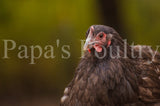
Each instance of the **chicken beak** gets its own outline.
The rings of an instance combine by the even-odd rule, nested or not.
[[[92,46],[90,43],[91,39],[92,38],[88,36],[84,45],[83,49],[86,50],[90,49]]]
[[[93,26],[91,26],[90,31],[87,38],[83,48],[84,50],[88,50],[88,49],[92,48],[92,44],[91,41],[92,43],[92,38],[94,29]]]

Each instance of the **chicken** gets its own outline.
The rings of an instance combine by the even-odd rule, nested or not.
[[[88,30],[86,36],[86,41],[84,47],[85,53],[78,66],[75,73],[74,77],[67,87],[66,87],[64,91],[64,95],[61,99],[61,106],[160,106],[160,53],[154,50],[149,46],[143,46],[139,45],[135,46],[129,46],[120,36],[114,29],[108,26],[100,25],[92,25]]]

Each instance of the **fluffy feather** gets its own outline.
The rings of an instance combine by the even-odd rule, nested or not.
[[[64,92],[64,96],[61,99],[61,106],[147,106],[153,106],[160,103],[160,54],[152,49],[148,46],[134,46],[134,51],[132,51],[130,46],[127,43],[127,58],[111,58],[109,54],[111,52],[115,57],[117,52],[116,45],[120,46],[120,56],[124,56],[124,43],[122,39],[119,35],[113,28],[101,25],[94,25],[95,30],[94,32],[95,36],[98,32],[102,31],[107,34],[112,34],[113,36],[111,42],[112,42],[110,47],[106,48],[107,50],[107,55],[102,59],[97,58],[94,54],[95,50],[92,48],[90,53],[86,51],[77,68],[73,79],[70,83],[66,88]],[[140,47],[142,51],[142,58],[138,58]],[[152,58],[151,51],[156,54],[154,58]],[[136,58],[131,57],[131,52],[135,54]],[[111,46],[113,49],[112,52],[110,50]],[[90,32],[88,30],[87,34]],[[98,54],[101,55],[101,53]]]

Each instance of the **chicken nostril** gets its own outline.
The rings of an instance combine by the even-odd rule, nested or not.
[[[92,43],[93,46],[95,43]]]

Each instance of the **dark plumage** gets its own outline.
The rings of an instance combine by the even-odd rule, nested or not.
[[[86,35],[87,39],[83,49],[90,51],[86,51],[77,68],[73,79],[68,86],[65,88],[64,95],[61,99],[61,106],[150,106],[154,105],[160,103],[160,54],[152,49],[148,46],[135,46],[132,48],[127,43],[125,48],[124,42],[118,33],[112,28],[107,26],[99,25],[93,25],[88,30]],[[105,53],[106,51],[106,55],[102,58],[97,57],[97,55],[102,57]],[[152,53],[156,53],[153,59]],[[119,47],[119,49],[116,48]]]

